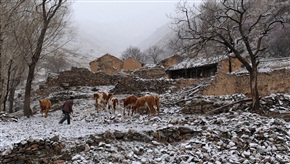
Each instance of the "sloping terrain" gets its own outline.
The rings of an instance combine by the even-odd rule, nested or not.
[[[1,157],[0,163],[11,163],[15,162],[30,163],[153,163],[204,163],[208,162],[225,163],[284,163],[290,160],[289,156],[290,128],[290,123],[278,118],[266,117],[247,111],[247,105],[239,105],[215,114],[186,114],[182,112],[185,106],[191,106],[193,102],[210,102],[220,106],[245,98],[243,95],[233,95],[216,97],[195,95],[195,88],[186,88],[174,93],[169,91],[160,95],[161,109],[160,116],[137,115],[129,116],[123,116],[121,111],[111,115],[108,111],[96,112],[92,96],[94,88],[103,91],[110,91],[114,86],[101,86],[96,88],[88,87],[72,87],[67,90],[60,89],[57,93],[50,93],[49,98],[61,100],[54,104],[48,118],[44,118],[39,112],[37,98],[33,101],[32,105],[37,114],[30,118],[13,115],[19,119],[12,119],[8,122],[0,121],[0,147]],[[282,106],[290,102],[287,95],[272,95],[262,101],[270,108],[266,110],[289,113],[289,109]],[[71,125],[64,124],[60,125],[58,123],[62,116],[60,107],[65,99],[70,96],[75,96],[75,102]],[[119,94],[115,97],[122,98],[128,96]]]

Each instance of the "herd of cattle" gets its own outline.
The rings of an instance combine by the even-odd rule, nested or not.
[[[120,100],[111,93],[105,92],[96,92],[92,95],[95,101],[95,106],[98,113],[102,110],[103,110],[115,113],[115,111],[121,111],[121,102],[123,105],[123,115],[126,115],[126,110],[128,115],[132,115],[135,113],[144,113],[144,111],[148,111],[149,116],[150,115],[156,115],[156,112],[157,113],[159,117],[160,109],[160,103],[158,95],[150,95],[142,96],[138,98],[137,96],[133,95],[126,97],[121,100]],[[39,100],[41,112],[46,118],[51,107],[51,103],[49,99],[41,99],[43,100]]]

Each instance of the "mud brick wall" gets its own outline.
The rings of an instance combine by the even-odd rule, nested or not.
[[[233,94],[242,93],[248,96],[250,96],[250,89],[249,76],[247,73],[241,74],[229,74],[219,71],[221,72],[218,72],[214,81],[208,87],[203,90],[203,94],[206,95],[226,95]],[[259,73],[258,78],[258,87],[260,96],[264,97],[265,96],[269,95],[272,93],[290,93],[290,70],[286,69],[279,69],[281,70],[276,70],[269,72],[265,72]]]

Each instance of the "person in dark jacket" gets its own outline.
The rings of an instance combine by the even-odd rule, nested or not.
[[[70,97],[69,100],[68,100],[63,104],[62,108],[63,114],[64,112],[64,117],[60,120],[59,124],[61,124],[66,120],[67,120],[67,124],[70,124],[70,114],[73,113],[73,108],[72,110],[73,102],[73,97]]]

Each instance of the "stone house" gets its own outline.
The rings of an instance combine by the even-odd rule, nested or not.
[[[123,65],[122,67],[123,71],[131,71],[141,68],[143,65],[141,62],[131,57],[128,58],[124,60],[123,61]]]
[[[166,72],[169,78],[175,79],[180,78],[203,78],[213,76],[218,72],[216,71],[222,71],[228,73],[232,72],[233,71],[238,70],[242,68],[242,63],[239,62],[238,59],[231,57],[223,56],[221,57],[217,57],[203,58],[205,57],[199,58],[193,58],[184,60],[181,62],[168,68]]]
[[[127,58],[126,60],[122,60],[118,58],[107,53],[108,54],[106,54],[95,60],[90,62],[89,64],[90,66],[90,70],[95,73],[96,72],[103,72],[107,74],[116,74],[120,72],[121,70],[128,71],[133,71],[135,70],[143,67],[143,63],[131,57]]]
[[[99,58],[89,63],[91,71],[93,72],[97,72],[99,71],[103,72],[107,74],[116,74],[121,71],[121,70],[123,66],[123,61],[118,58],[107,53]]]

